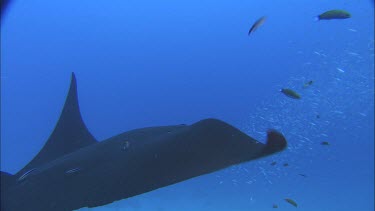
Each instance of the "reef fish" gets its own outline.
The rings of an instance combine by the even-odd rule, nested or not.
[[[329,142],[325,141],[321,142],[321,145],[330,145]]]
[[[286,198],[285,201],[292,205],[296,207],[298,206],[296,202],[293,200],[289,198]]]
[[[249,31],[248,34],[249,35],[256,30],[262,25],[263,25],[266,19],[266,17],[264,16],[260,18],[252,25],[252,26]]]
[[[312,85],[313,83],[313,81],[311,80],[307,82],[303,85],[303,88],[306,88]]]
[[[351,14],[348,12],[344,10],[329,10],[317,16],[317,19],[319,20],[323,20],[340,19],[346,19],[351,17]]]
[[[301,97],[298,93],[290,89],[281,89],[280,91],[287,96],[294,99],[300,99]]]

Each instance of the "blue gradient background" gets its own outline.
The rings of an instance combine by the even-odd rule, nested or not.
[[[283,198],[291,198],[298,202],[298,210],[343,211],[374,211],[374,4],[368,1],[314,1],[308,0],[270,1],[171,1],[120,0],[106,1],[73,0],[57,1],[37,0],[33,1],[19,0],[13,2],[1,24],[1,170],[15,173],[30,161],[42,147],[53,129],[61,111],[69,85],[71,71],[76,73],[82,115],[88,128],[98,140],[102,140],[128,130],[142,127],[185,123],[189,124],[204,118],[212,117],[221,119],[237,127],[256,139],[264,141],[267,128],[276,128],[288,138],[288,149],[277,155],[233,167],[92,210],[128,210],[132,211],[207,210],[274,210],[271,205],[278,204],[280,210],[295,210]],[[352,19],[315,22],[315,16],[329,9],[346,9],[352,14]],[[247,32],[254,21],[265,14],[268,18],[264,25],[248,37]],[[294,89],[303,96],[299,101],[285,97],[278,90],[286,87]],[[301,88],[309,79],[315,83],[306,89]],[[321,146],[321,141],[329,141],[331,146]],[[277,160],[275,167],[269,164]],[[307,174],[306,178],[297,174]]]

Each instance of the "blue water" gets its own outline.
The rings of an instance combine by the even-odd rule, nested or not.
[[[85,123],[95,137],[101,140],[128,130],[142,127],[185,123],[190,124],[204,118],[212,117],[222,119],[261,141],[265,140],[265,130],[275,128],[285,135],[289,144],[287,150],[275,155],[240,165],[91,210],[167,211],[172,210],[190,211],[211,210],[295,210],[283,199],[290,198],[298,202],[298,210],[345,211],[374,211],[374,4],[370,1],[325,1],[321,0],[257,1],[119,1],[75,1],[19,0],[13,2],[2,21],[1,35],[1,170],[15,173],[30,161],[42,147],[53,129],[61,111],[69,85],[71,71],[76,72],[81,110]],[[315,22],[314,16],[331,9],[345,9],[353,15],[351,19]],[[288,98],[278,91],[282,88],[292,88],[302,95],[301,101]],[[268,16],[265,24],[248,37],[248,29],[260,16]],[[315,82],[309,87],[303,89],[303,84],[311,79]],[[329,141],[329,146],[320,145],[321,141]],[[278,162],[274,167],[269,164],[274,161]],[[271,208],[276,203],[279,209]]]

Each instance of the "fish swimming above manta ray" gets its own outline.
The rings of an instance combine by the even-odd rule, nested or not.
[[[190,125],[179,125],[150,127],[132,130],[112,137],[103,141],[97,141],[85,126],[81,116],[78,102],[76,78],[73,72],[69,91],[62,112],[54,130],[41,150],[27,165],[14,175],[1,171],[1,211],[67,211],[74,210],[84,207],[95,207],[104,205],[170,185],[192,178],[226,168],[233,165],[249,161],[282,151],[287,145],[286,141],[282,134],[273,130],[268,131],[266,144],[259,142],[232,126],[222,121],[215,119],[205,119]]]

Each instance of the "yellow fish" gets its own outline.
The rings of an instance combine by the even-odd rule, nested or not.
[[[293,200],[289,198],[286,198],[285,201],[292,205],[296,207],[298,206],[296,202]]]
[[[281,89],[280,91],[287,96],[294,99],[300,99],[301,97],[298,93],[290,89]]]

